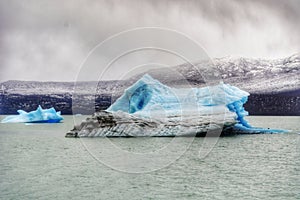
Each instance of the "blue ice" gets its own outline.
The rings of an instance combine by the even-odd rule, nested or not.
[[[222,106],[230,112],[235,113],[235,119],[237,122],[234,128],[237,131],[243,133],[277,133],[286,132],[283,130],[269,129],[252,127],[245,118],[248,114],[248,113],[243,106],[248,100],[249,93],[231,85],[221,83],[217,85],[199,88],[185,88],[177,89],[169,87],[152,78],[150,75],[146,74],[134,84],[125,90],[124,94],[119,98],[106,111],[113,112],[121,111],[144,117],[149,117],[154,112],[160,112],[162,111],[168,115],[180,115],[185,110],[200,110],[200,113],[205,114],[206,108],[218,108]],[[210,112],[215,109],[209,109]]]
[[[19,115],[12,115],[8,116],[1,121],[1,123],[57,123],[64,119],[63,118],[61,115],[61,111],[57,112],[56,111],[53,107],[49,109],[42,109],[42,107],[40,106],[38,106],[37,110],[29,112],[27,112],[22,110],[18,110]]]

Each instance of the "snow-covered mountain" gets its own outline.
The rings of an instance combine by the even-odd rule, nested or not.
[[[250,92],[259,93],[268,93],[284,91],[298,89],[300,88],[300,57],[299,53],[294,55],[283,59],[270,60],[262,59],[251,59],[243,58],[227,57],[219,59],[215,59],[214,61],[220,71],[225,82],[235,85],[244,89]]]
[[[172,80],[172,76],[164,74],[164,69],[154,70],[147,71],[151,76],[162,81],[163,83],[176,85],[185,84],[188,82],[193,85],[201,85],[206,84],[201,75],[208,73],[211,62],[214,64],[219,74],[220,79],[227,83],[234,85],[251,93],[274,93],[298,89],[300,88],[300,54],[296,54],[286,58],[273,60],[261,59],[255,59],[230,56],[220,58],[216,58],[206,65],[204,62],[194,63],[195,67],[187,63],[175,67],[176,71],[186,80],[178,80],[179,75],[176,80]]]
[[[300,55],[296,54],[286,58],[272,60],[243,58],[230,56],[226,57],[212,59],[210,63],[203,62],[193,63],[197,66],[201,66],[199,71],[195,69],[192,64],[187,63],[172,67],[172,71],[177,72],[172,74],[169,69],[160,69],[150,70],[134,76],[126,80],[104,81],[97,82],[79,82],[75,83],[69,82],[48,82],[26,81],[8,81],[0,83],[0,114],[10,114],[15,113],[17,109],[29,110],[35,110],[39,104],[46,108],[53,106],[58,110],[62,110],[64,115],[72,112],[71,108],[72,104],[72,95],[75,93],[82,97],[82,102],[96,96],[95,108],[100,109],[106,108],[122,94],[124,90],[134,83],[146,73],[164,84],[173,87],[183,87],[190,85],[193,87],[202,87],[206,85],[202,75],[208,73],[212,63],[217,70],[221,81],[238,87],[246,91],[250,92],[249,102],[245,106],[251,113],[262,114],[266,113],[271,114],[286,114],[298,115],[300,108]],[[88,109],[83,105],[81,109],[83,112]],[[86,112],[91,113],[93,109]]]
[[[254,59],[229,56],[221,58],[215,58],[212,61],[218,70],[220,78],[225,82],[241,88],[251,93],[269,93],[300,89],[300,54],[296,54],[286,58],[273,60],[261,59]],[[190,64],[186,63],[181,65],[175,66],[172,68],[181,75],[181,79],[170,74],[170,70],[162,69],[158,69],[146,71],[145,73],[139,74],[127,80],[117,81],[99,81],[97,90],[101,93],[107,93],[116,92],[132,84],[146,73],[166,84],[173,85],[180,85],[188,83],[201,86],[206,84],[201,75],[207,73],[209,66],[206,69],[202,67],[202,71],[198,71]],[[1,92],[24,94],[59,94],[72,93],[74,89],[74,83],[70,82],[48,82],[26,81],[9,81],[0,83],[0,88]],[[93,92],[95,88],[90,88],[96,83],[92,82],[76,82],[76,92],[86,94]],[[202,63],[194,63],[194,65],[206,65]]]

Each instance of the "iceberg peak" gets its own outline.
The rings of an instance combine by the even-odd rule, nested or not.
[[[107,111],[112,112],[121,111],[129,113],[133,113],[147,109],[147,106],[152,105],[155,103],[163,102],[164,100],[162,94],[165,97],[171,93],[172,93],[171,88],[165,85],[164,85],[157,80],[152,78],[150,75],[146,74],[134,84],[125,90],[124,94],[119,98],[118,97],[117,101],[108,108]]]
[[[201,108],[205,106],[218,106],[222,105],[228,107],[230,111],[235,112],[241,117],[248,114],[238,107],[243,105],[247,100],[247,98],[250,94],[236,87],[227,84],[221,83],[217,85],[200,88],[172,88],[163,84],[146,73],[144,76],[131,86],[125,90],[123,95],[116,100],[106,111],[112,112],[121,111],[133,114],[134,113],[139,112],[150,111],[158,107],[166,111],[171,111],[187,108],[186,104],[193,105]]]

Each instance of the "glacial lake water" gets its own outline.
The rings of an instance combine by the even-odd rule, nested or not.
[[[85,139],[67,138],[63,137],[67,131],[73,128],[73,116],[65,116],[64,122],[57,124],[0,124],[0,199],[20,199],[25,200],[30,199],[250,199],[300,199],[300,132],[300,117],[280,117],[252,116],[247,118],[254,126],[286,129],[293,130],[289,133],[283,134],[245,135],[219,138],[209,154],[204,158],[199,158],[199,150],[205,138],[195,138],[187,151],[183,155],[166,167],[147,173],[128,173],[119,171],[103,164],[93,157],[85,145],[87,141],[99,145],[106,139],[100,138]],[[173,138],[109,138],[111,142],[117,146],[128,151],[141,152],[151,151],[156,148],[161,148],[170,142]],[[189,139],[183,137],[180,141],[184,144]],[[109,158],[115,156],[108,154]],[[79,116],[83,119],[87,116]]]

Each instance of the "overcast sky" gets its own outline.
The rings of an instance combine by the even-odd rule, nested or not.
[[[274,58],[285,57],[300,52],[300,0],[215,0],[211,1],[205,0],[186,1],[182,0],[152,0],[111,0],[105,1],[97,0],[41,0],[0,0],[0,81],[11,80],[74,81],[80,69],[80,65],[93,47],[108,37],[121,31],[138,27],[151,26],[168,28],[184,33],[203,46],[210,57],[220,57],[231,55],[249,57]],[[121,67],[120,70],[127,70]]]

